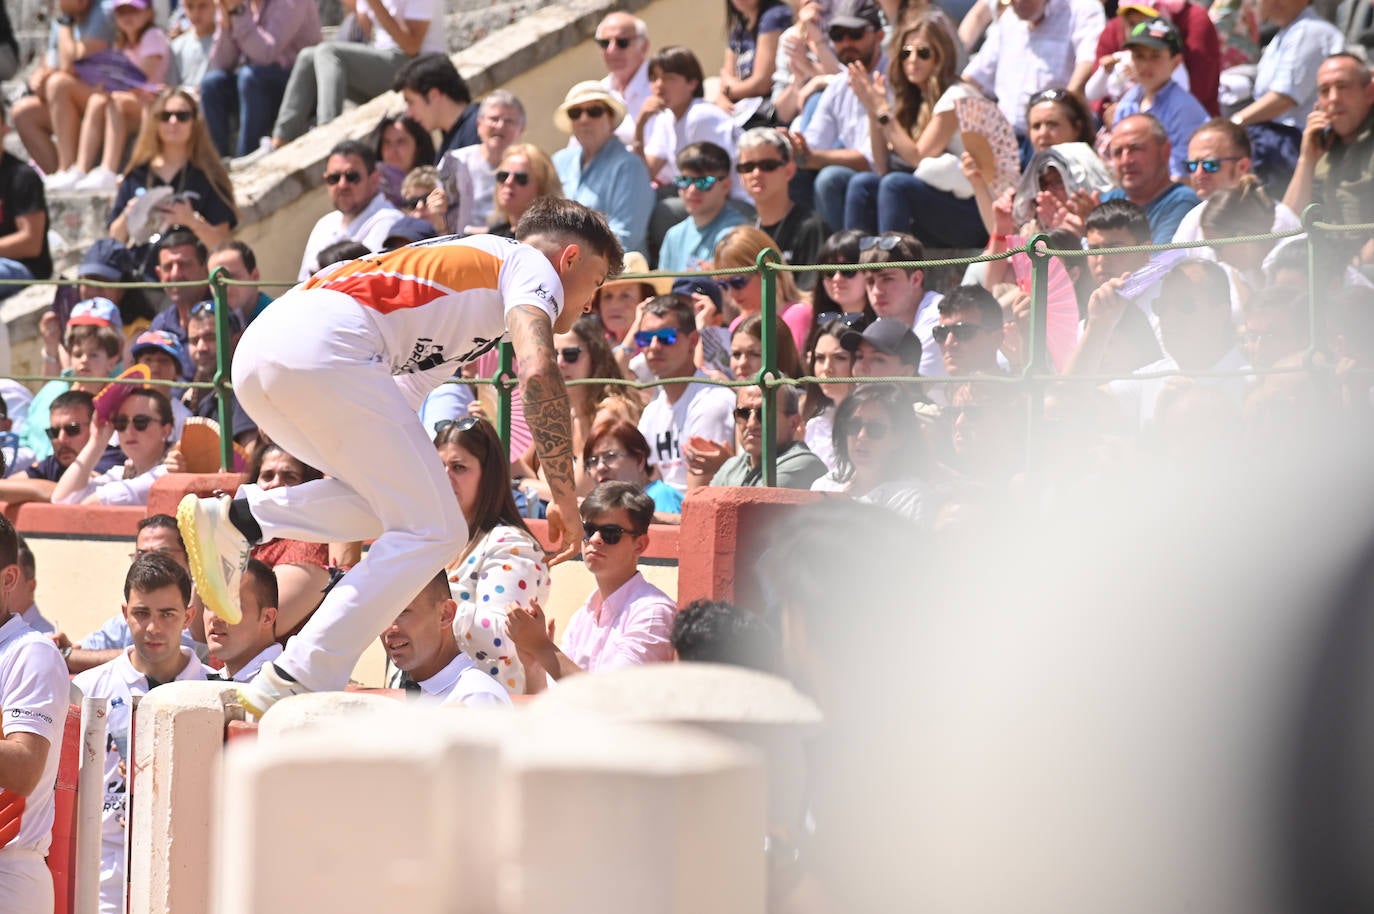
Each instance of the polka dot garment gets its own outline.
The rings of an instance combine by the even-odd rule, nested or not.
[[[525,673],[507,633],[507,612],[512,605],[528,607],[532,598],[546,606],[549,590],[549,572],[543,558],[543,550],[533,539],[517,528],[499,525],[479,541],[470,555],[449,572],[450,590],[458,608],[453,627],[459,647],[473,659],[477,666],[495,679],[512,694],[523,694],[525,690]]]

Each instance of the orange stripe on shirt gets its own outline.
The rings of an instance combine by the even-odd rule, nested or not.
[[[323,288],[349,295],[364,306],[385,313],[422,306],[448,295],[484,289],[497,290],[503,260],[489,253],[468,246],[452,245],[407,246],[388,253],[358,259],[307,281],[304,288]]]

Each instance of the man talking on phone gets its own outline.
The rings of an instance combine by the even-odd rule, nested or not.
[[[1352,54],[1338,53],[1327,57],[1317,71],[1317,100],[1315,109],[1307,118],[1294,175],[1282,202],[1296,213],[1314,201],[1323,207],[1322,221],[1347,225],[1374,221],[1374,84],[1369,67]]]

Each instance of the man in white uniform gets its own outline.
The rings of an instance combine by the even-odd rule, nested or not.
[[[100,914],[122,914],[126,892],[125,851],[128,752],[133,701],[157,686],[173,681],[205,680],[207,672],[191,649],[181,646],[181,635],[192,619],[189,606],[191,582],[184,568],[163,553],[147,553],[136,558],[125,577],[123,610],[134,644],[110,661],[81,673],[72,680],[87,697],[108,698],[108,733],[104,771],[105,796],[103,804],[100,885]]]
[[[252,544],[281,536],[315,543],[376,539],[365,558],[330,593],[283,654],[238,691],[246,708],[258,716],[286,694],[343,689],[359,656],[468,538],[466,523],[416,411],[428,392],[510,336],[518,363],[525,416],[553,494],[549,527],[561,550],[556,562],[577,554],[581,540],[573,478],[570,409],[553,342],[554,332],[567,332],[607,276],[621,270],[623,251],[603,216],[573,201],[546,197],[535,201],[516,228],[517,240],[485,236],[436,239],[335,266],[279,299],[246,330],[234,357],[233,375],[240,402],[267,435],[299,459],[326,472],[326,479],[268,491],[244,485],[238,499],[184,499],[177,512],[198,590],[208,608],[232,623],[240,620],[239,581]]]
[[[393,685],[417,690],[423,698],[440,701],[444,704],[470,706],[508,706],[512,703],[505,688],[478,666],[474,659],[459,649],[453,625],[457,610],[456,600],[452,599],[447,573],[440,571],[382,633],[381,641],[391,663],[400,674]]]
[[[43,635],[32,630],[19,615],[27,601],[19,595],[22,574],[18,557],[18,537],[9,521],[0,516],[0,773],[0,912],[51,912],[54,903],[52,878],[45,863],[54,819],[54,788],[70,688],[65,666],[56,647]]]

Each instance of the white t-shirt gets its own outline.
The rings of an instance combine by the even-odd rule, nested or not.
[[[434,0],[385,0],[383,5],[397,21],[402,22],[408,20],[430,22],[422,41],[418,54],[447,53],[447,45],[443,13]],[[373,47],[382,50],[396,49],[398,45],[373,17],[371,43]],[[367,15],[372,16],[369,0],[357,0],[357,16]]]
[[[109,698],[107,719],[108,731],[104,772],[105,793],[102,816],[100,914],[123,914],[125,889],[125,823],[127,812],[127,783],[125,773],[120,770],[120,762],[128,760],[133,699],[147,694],[149,687],[147,677],[134,668],[129,658],[132,647],[113,660],[77,675],[72,681],[88,697]],[[208,674],[192,650],[182,647],[181,652],[187,663],[175,681],[205,680]]]
[[[346,222],[343,213],[336,209],[327,213],[319,219],[308,237],[298,275],[298,281],[305,281],[318,267],[319,252],[334,244],[343,241],[357,241],[372,251],[378,251],[389,235],[391,227],[405,215],[389,203],[384,195],[378,193],[363,211],[354,219]]]
[[[627,109],[627,114],[615,131],[617,138],[628,147],[633,143],[636,118],[651,93],[651,88],[648,76],[648,62],[646,58],[628,82],[623,93],[617,90],[613,83],[612,75],[608,74],[600,80],[602,86],[625,102]],[[569,146],[576,145],[576,140],[570,140]]]
[[[555,320],[563,307],[563,286],[550,260],[538,250],[510,239],[481,234],[466,239],[446,236],[332,266],[273,303],[274,312],[297,307],[311,308],[312,302],[297,292],[321,289],[344,293],[366,309],[384,343],[380,357],[389,363],[392,375],[424,373],[435,377],[435,385],[452,376],[461,365],[471,362],[497,346],[506,333],[506,314],[521,304],[537,307]]]
[[[667,184],[677,176],[676,158],[679,151],[692,143],[711,142],[725,149],[732,161],[734,160],[738,129],[732,117],[713,104],[703,99],[693,99],[681,120],[666,108],[651,117],[645,127],[644,149],[646,156],[664,159],[666,164],[652,177],[661,184]],[[737,180],[733,182],[737,187],[741,183]]]
[[[457,233],[466,232],[469,227],[482,226],[486,224],[493,211],[496,169],[489,165],[484,155],[484,146],[473,145],[451,151],[445,155],[440,167],[441,176],[450,177],[459,197],[455,210],[450,210],[450,228]]]
[[[728,445],[734,442],[734,424],[733,413],[736,397],[731,388],[691,383],[675,403],[669,404],[665,388],[659,388],[655,397],[646,407],[637,426],[650,446],[649,465],[657,467],[662,480],[685,494],[687,487],[687,465],[681,454],[681,445],[692,437],[700,437]],[[696,377],[706,377],[699,370]]]
[[[0,709],[3,713],[2,730],[7,734],[22,732],[34,734],[48,740],[49,749],[42,773],[35,788],[27,797],[18,832],[0,851],[13,850],[47,854],[54,817],[54,788],[69,698],[69,680],[65,664],[59,652],[48,638],[30,628],[20,615],[14,614],[0,628]]]
[[[837,468],[833,440],[833,422],[835,411],[835,406],[827,406],[825,410],[808,420],[805,427],[805,443],[810,450],[823,461],[832,474]]]

